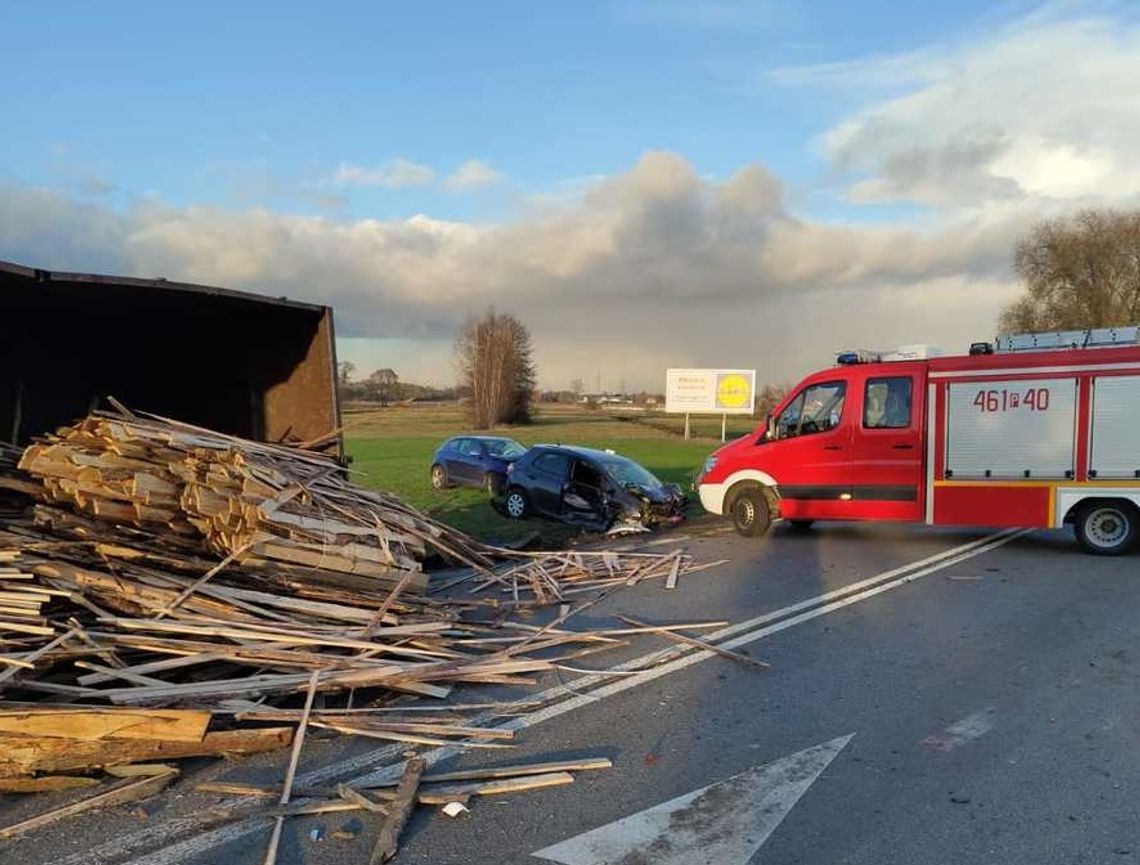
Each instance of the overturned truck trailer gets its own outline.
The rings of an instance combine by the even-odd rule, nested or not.
[[[83,416],[109,394],[129,406],[246,438],[271,442],[311,442],[329,437],[323,445],[330,455],[343,456],[340,428],[333,319],[331,308],[218,288],[152,279],[48,271],[0,261],[0,439],[19,444]]]

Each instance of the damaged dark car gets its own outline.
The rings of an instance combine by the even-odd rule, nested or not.
[[[641,465],[612,451],[560,445],[537,445],[510,466],[505,491],[495,506],[508,517],[520,519],[536,516],[581,526],[594,531],[642,530],[663,523],[674,523],[682,518],[686,497],[678,485],[664,483]]]

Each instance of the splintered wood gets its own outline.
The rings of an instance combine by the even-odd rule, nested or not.
[[[688,555],[597,551],[526,553],[486,546],[411,509],[391,495],[351,485],[339,464],[314,452],[238,439],[181,423],[123,412],[97,413],[22,450],[0,447],[0,792],[71,789],[84,786],[95,772],[196,756],[254,753],[289,745],[307,693],[316,697],[306,716],[311,735],[347,734],[415,745],[450,745],[486,749],[510,747],[512,732],[487,722],[514,710],[507,704],[482,705],[475,716],[461,706],[425,713],[415,697],[446,698],[457,683],[520,685],[579,656],[622,643],[620,636],[662,628],[575,631],[558,626],[605,593],[652,579],[674,584],[679,576],[699,570]],[[424,562],[431,557],[466,571],[429,592]],[[538,606],[561,604],[560,616],[542,628],[523,620]],[[459,583],[476,586],[471,594],[437,593]],[[130,786],[143,792],[165,781]],[[497,788],[487,781],[470,794]]]
[[[492,562],[462,534],[427,519],[392,496],[346,483],[341,466],[323,455],[232,438],[192,426],[159,419],[97,415],[27,448],[18,467],[42,482],[45,499],[99,521],[130,525],[194,541],[200,553],[239,559],[246,570],[309,569],[364,576],[395,584],[408,571],[419,572],[429,546],[459,562],[487,566]],[[423,591],[427,579],[421,575],[410,581],[411,591]]]

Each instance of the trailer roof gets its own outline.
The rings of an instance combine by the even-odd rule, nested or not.
[[[164,278],[143,278],[80,272],[52,271],[29,267],[12,262],[0,260],[0,272],[42,283],[84,285],[146,289],[155,289],[171,292],[211,296],[239,303],[266,305],[305,312],[322,314],[327,310],[327,306],[292,300],[285,297],[272,297],[255,293],[199,284],[171,281]]]

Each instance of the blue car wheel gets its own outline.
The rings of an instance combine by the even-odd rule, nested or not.
[[[448,482],[447,473],[441,464],[434,464],[431,469],[431,484],[433,488],[438,490],[443,489],[448,486]]]

